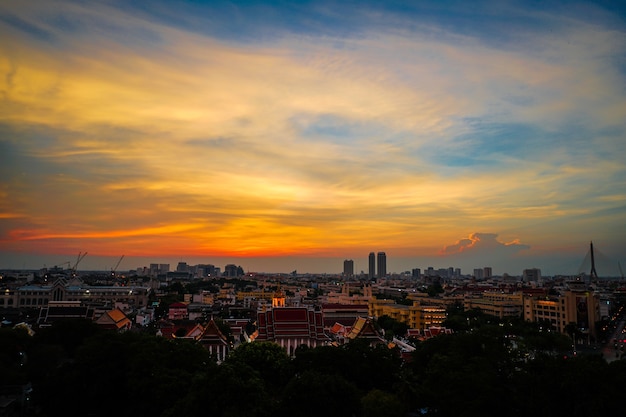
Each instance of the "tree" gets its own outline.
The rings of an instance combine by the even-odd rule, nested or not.
[[[391,336],[397,335],[401,337],[407,334],[408,329],[408,325],[391,317],[387,315],[383,315],[377,319],[377,323],[381,328],[385,330],[385,334],[387,337],[387,333],[391,333]],[[389,337],[388,340],[392,340]]]
[[[294,372],[298,374],[313,369],[322,374],[340,376],[364,392],[375,388],[386,390],[391,389],[396,381],[402,362],[397,349],[389,349],[385,343],[375,346],[370,346],[369,341],[364,339],[357,339],[339,347],[329,346],[320,346],[310,349],[298,349],[296,357],[293,362]]]
[[[355,385],[338,375],[327,375],[314,370],[308,370],[293,377],[285,387],[280,405],[280,415],[287,417],[297,415],[302,417],[333,416],[341,417],[355,415],[360,409],[359,393]]]
[[[566,332],[570,337],[572,341],[572,343],[576,344],[576,342],[579,338],[581,334],[581,333],[578,327],[575,322],[570,322],[565,326],[565,330]]]
[[[28,382],[27,368],[29,355],[27,353],[32,343],[31,338],[25,329],[0,328],[0,369],[2,369],[2,380],[6,383],[11,382],[11,384],[23,384]]]
[[[232,344],[234,343],[234,336],[233,338],[231,327],[223,320],[219,318],[213,320],[221,332],[227,339],[228,342]]]
[[[374,389],[369,391],[366,395],[361,398],[361,407],[363,411],[363,417],[405,417],[407,414],[407,407],[395,394],[387,392],[378,389]]]
[[[73,358],[76,350],[79,347],[89,338],[103,332],[103,331],[93,320],[86,319],[71,318],[57,321],[53,323],[51,327],[39,328],[35,334],[36,342],[51,345],[58,345],[62,347],[67,358]]]
[[[54,410],[64,409],[69,415],[81,415],[88,409],[93,416],[110,416],[158,415],[186,394],[197,374],[217,366],[212,360],[207,350],[189,341],[171,340],[149,335],[129,332],[122,334],[106,331],[85,340],[83,344],[77,348],[74,362],[66,362],[62,367],[55,369],[42,386],[41,391],[46,397],[42,399],[42,405],[45,412],[52,414]],[[102,401],[102,392],[109,392],[113,387],[116,393],[106,401]],[[72,400],[68,402],[67,393],[72,393]]]
[[[437,280],[432,284],[428,286],[427,291],[427,292],[430,297],[434,297],[438,295],[439,294],[444,292],[444,290],[439,280]]]
[[[227,363],[235,369],[239,367],[246,369],[250,368],[259,375],[259,378],[269,384],[269,388],[273,390],[278,390],[282,388],[291,377],[291,361],[284,348],[273,342],[260,342],[248,343],[241,345],[228,356],[225,361]]]

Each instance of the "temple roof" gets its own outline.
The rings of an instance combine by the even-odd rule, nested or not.
[[[384,341],[381,335],[375,327],[372,319],[368,317],[367,318],[359,317],[355,322],[351,330],[347,335],[348,339],[364,338],[379,341]]]
[[[97,324],[102,325],[109,328],[122,329],[131,327],[132,323],[122,311],[118,309],[112,309],[114,310],[106,311],[96,322]]]
[[[213,319],[211,319],[204,328],[204,330],[198,339],[201,343],[206,344],[228,344],[228,339],[221,331]]]

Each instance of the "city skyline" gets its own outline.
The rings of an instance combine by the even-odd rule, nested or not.
[[[212,265],[218,268],[224,273],[227,265],[241,267],[245,273],[292,274],[316,274],[345,275],[346,262],[349,262],[355,278],[364,277],[376,280],[380,275],[378,258],[383,255],[385,275],[394,274],[411,274],[416,267],[425,275],[429,274],[427,269],[432,268],[436,274],[441,270],[460,270],[460,275],[471,276],[476,269],[489,269],[490,275],[501,276],[506,274],[512,276],[522,276],[526,270],[538,269],[545,276],[553,276],[564,275],[577,276],[583,273],[588,276],[591,272],[591,260],[589,251],[576,261],[578,266],[575,270],[570,268],[574,261],[563,265],[562,269],[542,269],[541,265],[510,265],[504,266],[500,263],[490,264],[481,264],[470,258],[456,258],[459,263],[443,264],[431,264],[431,258],[390,258],[390,269],[387,268],[387,257],[385,252],[371,252],[366,256],[350,258],[337,258],[297,257],[281,258],[281,267],[277,270],[275,260],[267,257],[253,258],[237,258],[229,257],[205,258],[181,257],[177,259],[164,257],[159,258],[143,257],[120,257],[90,256],[86,253],[80,253],[74,258],[62,255],[25,255],[19,259],[23,264],[0,265],[0,269],[31,270],[58,268],[69,270],[75,268],[79,271],[115,271],[122,274],[144,268],[149,269],[151,265],[168,265],[170,271],[177,270],[178,265],[185,265],[191,268],[197,266]],[[599,278],[615,278],[623,275],[621,264],[614,265],[614,261],[595,249],[596,269],[600,270]]]
[[[0,268],[33,269],[74,261],[77,253],[86,252],[85,269],[110,269],[124,254],[123,270],[155,262],[233,263],[255,272],[341,272],[343,259],[354,259],[354,272],[368,271],[368,252],[386,252],[388,272],[455,266],[467,271],[491,265],[495,274],[520,274],[526,268],[540,268],[545,275],[578,273],[591,240],[606,257],[606,266],[598,267],[599,275],[618,276],[618,265],[626,265],[626,94],[626,15],[624,7],[607,2],[476,2],[470,7],[461,2],[338,2],[284,3],[264,1],[240,2],[151,2],[148,7],[120,1],[93,4],[64,1],[3,2],[0,7],[1,54],[0,171]]]

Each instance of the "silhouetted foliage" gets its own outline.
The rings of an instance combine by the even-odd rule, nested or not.
[[[177,417],[182,415],[191,417],[220,416],[242,416],[261,417],[273,415],[276,408],[276,400],[271,398],[266,391],[266,383],[253,368],[241,363],[235,365],[224,363],[212,372],[206,372],[195,378],[186,395],[180,397],[176,404],[161,415],[165,417]]]
[[[64,415],[117,416],[278,416],[349,416],[362,417],[422,415],[431,416],[574,416],[621,415],[621,391],[626,384],[626,361],[607,362],[600,354],[570,356],[571,339],[537,324],[526,322],[518,318],[501,320],[486,317],[479,311],[471,311],[461,319],[473,323],[470,331],[442,335],[417,343],[410,361],[402,362],[398,349],[390,349],[384,344],[372,345],[366,340],[355,340],[341,346],[299,347],[293,359],[280,346],[271,342],[257,342],[240,345],[221,365],[216,364],[207,350],[190,340],[172,340],[147,334],[128,332],[123,334],[101,329],[86,321],[59,322],[50,328],[40,329],[31,337],[22,329],[0,329],[0,364],[3,381],[32,382],[34,399],[40,416],[57,415],[60,409]]]
[[[400,400],[396,394],[377,389],[373,389],[361,398],[361,409],[364,417],[405,417],[407,414],[407,408],[405,403]]]
[[[291,376],[291,361],[285,350],[277,344],[272,342],[257,342],[243,344],[227,357],[225,363],[231,366],[235,369],[241,368],[241,372],[252,372],[258,374],[259,378],[267,383],[269,389],[277,390],[282,389]]]
[[[174,404],[179,397],[185,395],[195,374],[207,368],[217,366],[211,359],[209,353],[200,346],[187,341],[171,340],[144,334],[132,333],[119,334],[114,332],[104,331],[83,340],[76,348],[75,359],[70,362],[64,362],[38,383],[35,391],[39,396],[40,403],[45,410],[63,410],[70,415],[83,415],[87,409],[91,415],[98,416],[119,415],[117,416],[157,415]],[[106,402],[102,401],[104,393],[111,393]]]
[[[386,315],[382,315],[377,319],[377,323],[387,334],[390,330],[393,335],[402,337],[405,336],[408,330],[408,324],[401,322]]]
[[[432,284],[428,286],[426,290],[427,294],[431,297],[434,297],[444,292],[444,290],[439,280],[437,280]]]
[[[101,332],[101,328],[91,320],[87,319],[67,319],[54,322],[51,326],[38,329],[35,334],[35,338],[38,343],[50,345],[57,345],[61,347],[68,358],[73,358],[76,348],[82,345],[84,340]]]
[[[308,370],[293,377],[284,389],[280,409],[280,415],[286,417],[297,415],[303,417],[334,416],[341,417],[359,414],[360,405],[360,395],[355,385],[339,375],[329,375],[313,370]]]
[[[312,349],[302,349],[298,351],[294,363],[295,372],[298,373],[313,369],[322,374],[339,376],[354,384],[364,392],[375,388],[388,389],[395,383],[401,364],[401,360],[396,350],[390,349],[384,344],[371,347],[366,339],[357,339],[339,347],[329,346],[323,346]]]
[[[32,343],[32,339],[28,334],[26,330],[18,329],[0,328],[0,368],[3,381],[15,381],[14,384],[23,384],[28,382],[28,377],[26,365],[28,365],[29,359],[27,352]]]

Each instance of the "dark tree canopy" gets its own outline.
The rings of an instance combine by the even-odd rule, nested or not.
[[[357,339],[341,346],[299,347],[293,359],[277,343],[257,342],[239,345],[219,366],[204,347],[189,340],[174,340],[137,332],[118,333],[102,329],[87,321],[59,322],[30,336],[24,329],[0,329],[0,364],[3,380],[32,383],[34,401],[40,416],[56,415],[59,409],[69,415],[111,416],[257,416],[348,416],[361,417],[422,415],[431,416],[575,416],[619,415],[622,409],[621,392],[626,384],[626,361],[617,360],[609,363],[597,353],[573,357],[562,354],[572,347],[570,337],[519,319],[501,320],[486,317],[479,311],[471,311],[459,321],[472,323],[468,330],[439,336],[417,343],[409,361],[403,362],[397,349],[389,349],[386,344],[370,345],[369,341]]]

